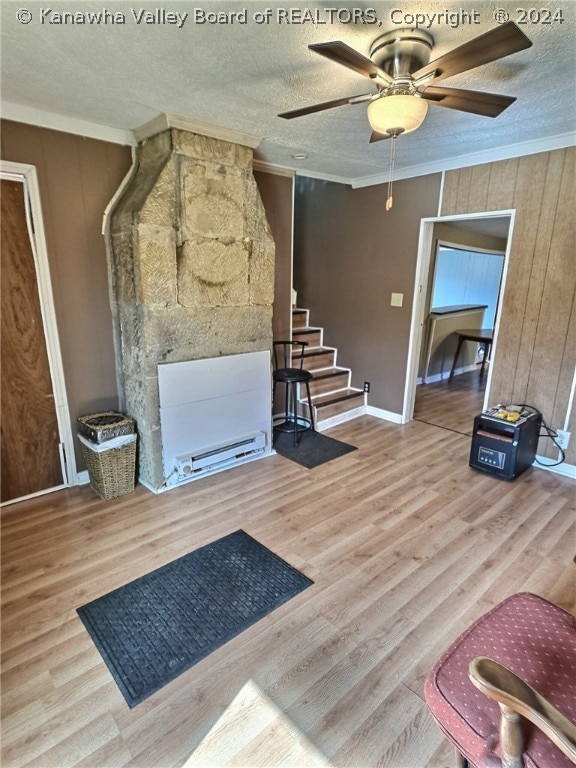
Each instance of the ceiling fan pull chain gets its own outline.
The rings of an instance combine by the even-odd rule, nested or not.
[[[385,206],[386,211],[388,211],[392,208],[393,202],[392,190],[393,186],[393,178],[395,163],[396,138],[397,138],[396,134],[392,134],[391,140],[390,161],[389,171],[388,188],[388,194]]]

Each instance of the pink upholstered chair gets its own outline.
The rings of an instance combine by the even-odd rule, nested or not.
[[[446,737],[456,748],[457,766],[470,764],[476,768],[569,768],[576,763],[576,624],[574,616],[535,594],[521,593],[509,597],[475,622],[450,646],[428,674],[424,690],[427,706]]]

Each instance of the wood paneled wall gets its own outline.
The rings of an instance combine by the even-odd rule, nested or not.
[[[131,148],[47,129],[3,120],[1,143],[2,158],[8,161],[34,165],[37,171],[56,315],[71,419],[86,413],[118,407],[118,399],[106,253],[102,225],[104,211],[131,165]],[[84,469],[83,455],[76,445],[77,469]]]
[[[531,404],[538,408],[552,427],[563,429],[567,414],[574,437],[567,453],[567,462],[576,465],[576,439],[574,410],[568,414],[570,393],[576,369],[576,270],[574,264],[576,190],[574,176],[576,150],[574,147],[446,172],[441,214],[446,215],[514,209],[516,213],[492,377],[491,395],[494,402]],[[543,453],[550,440],[540,442],[539,451]],[[547,449],[546,456],[557,457],[557,451]]]

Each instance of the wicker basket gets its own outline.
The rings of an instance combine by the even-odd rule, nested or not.
[[[108,411],[77,417],[79,433],[94,443],[100,443],[125,435],[133,434],[135,431],[135,420],[115,411]]]
[[[91,488],[103,499],[108,500],[131,493],[135,487],[135,463],[137,434],[124,436],[108,441],[102,445],[89,442],[84,436],[78,433],[89,475]]]

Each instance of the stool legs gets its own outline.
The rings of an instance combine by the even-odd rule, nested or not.
[[[282,424],[274,427],[284,432],[293,432],[295,448],[299,444],[300,433],[306,429],[310,429],[315,432],[314,416],[309,382],[288,381],[284,382],[285,386],[284,408],[285,418]],[[306,388],[306,395],[309,412],[308,426],[299,429],[298,404],[298,384],[305,384]],[[274,382],[273,391],[273,397],[274,397],[276,381]]]
[[[292,409],[294,424],[294,445],[297,446],[299,441],[298,418],[298,411],[297,407],[298,403],[298,393],[297,391],[298,383],[293,381],[292,386]],[[308,406],[309,408],[309,421],[310,425],[308,428],[315,433],[314,417],[312,407],[310,389],[308,381],[304,382],[306,389]]]
[[[285,419],[287,424],[290,419],[289,414],[290,412],[289,407],[290,391],[292,386],[290,383],[286,383],[285,388]]]
[[[307,394],[307,399],[309,410],[310,424],[311,432],[315,432],[314,414],[311,399],[310,389],[308,380],[305,383]]]
[[[296,447],[299,441],[298,438],[298,424],[297,401],[297,382],[292,382],[291,386],[292,394],[292,409],[294,428],[294,446]]]

